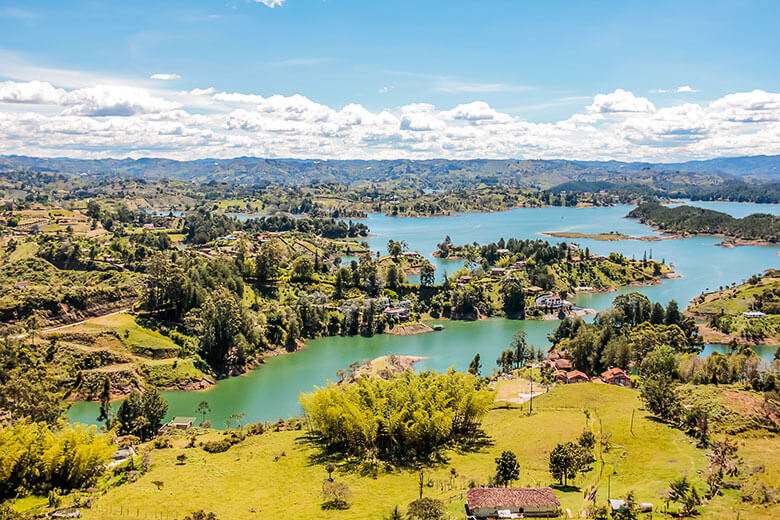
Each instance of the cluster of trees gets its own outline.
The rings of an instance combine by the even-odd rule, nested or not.
[[[736,218],[728,214],[712,210],[687,206],[667,207],[657,203],[647,203],[639,206],[626,215],[630,218],[637,218],[641,222],[658,228],[666,232],[686,234],[720,234],[736,238],[774,242],[780,241],[780,218],[770,214],[754,214],[741,218]]]
[[[674,353],[697,353],[703,348],[703,339],[698,335],[695,321],[681,313],[676,302],[670,301],[665,310],[659,303],[652,303],[641,293],[633,292],[616,297],[612,307],[598,314],[591,325],[578,318],[565,318],[548,338],[558,351],[566,351],[574,368],[592,375],[598,374],[610,367],[628,369],[630,365],[641,363],[655,349],[665,346],[670,347]]]
[[[511,372],[513,368],[517,369],[532,361],[536,360],[540,361],[544,359],[546,353],[541,349],[537,349],[527,344],[526,333],[524,330],[518,330],[514,335],[509,348],[503,351],[496,363],[503,373],[507,373]]]
[[[567,486],[569,481],[575,479],[578,473],[589,471],[595,459],[593,452],[596,442],[595,435],[586,428],[578,438],[576,442],[569,442],[558,444],[551,452],[549,458],[549,470],[553,478],[559,481],[560,485]]]
[[[120,405],[115,418],[107,417],[107,423],[117,426],[119,435],[133,435],[143,441],[149,440],[156,435],[163,423],[164,418],[168,410],[168,404],[156,388],[150,387],[142,394],[138,392],[131,392]]]
[[[196,244],[203,244],[237,230],[256,233],[261,232],[296,231],[331,238],[361,237],[368,235],[368,228],[365,224],[358,222],[347,222],[330,218],[296,218],[285,215],[278,215],[248,219],[241,221],[236,218],[220,214],[214,214],[204,208],[200,208],[184,217],[183,231],[188,242]]]
[[[95,427],[88,428],[82,425],[71,425],[64,422],[54,425],[22,418],[0,429],[0,498],[5,499],[13,497],[20,493],[44,494],[53,489],[67,490],[87,487],[95,484],[113,450],[109,436],[97,434]]]
[[[338,452],[364,460],[378,459],[386,461],[399,462],[427,459],[442,447],[456,443],[468,443],[476,440],[482,418],[487,412],[492,402],[492,396],[479,379],[469,374],[458,373],[452,369],[444,374],[429,372],[418,374],[407,372],[393,379],[361,378],[357,382],[344,385],[332,384],[300,397],[306,416],[319,442],[329,451]]]

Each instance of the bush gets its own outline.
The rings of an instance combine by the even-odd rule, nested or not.
[[[324,500],[322,507],[324,509],[334,509],[343,510],[349,508],[349,501],[352,495],[350,489],[345,483],[339,482],[334,482],[330,480],[324,480],[322,488],[322,492]]]
[[[238,439],[233,437],[228,437],[217,440],[205,442],[202,447],[205,452],[212,453],[221,453],[227,451],[231,447],[238,442]]]

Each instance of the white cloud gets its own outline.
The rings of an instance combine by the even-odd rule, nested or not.
[[[619,88],[609,94],[599,94],[595,96],[592,104],[587,107],[588,111],[596,113],[644,112],[653,112],[657,109],[647,98],[641,97],[637,97],[631,92]]]
[[[185,91],[161,88],[155,82],[148,86],[96,83],[65,88],[54,80],[0,83],[0,154],[85,157],[158,156],[182,159],[243,156],[318,158],[475,158],[533,158],[675,160],[739,154],[780,154],[780,94],[758,90],[730,94],[708,104],[686,103],[657,108],[645,98],[621,89],[572,102],[571,115],[557,122],[535,123],[507,113],[479,100],[445,108],[421,102],[377,111],[352,102],[341,108],[321,104],[301,95],[261,95],[249,92],[220,92],[210,87]]]
[[[378,91],[380,94],[384,94],[390,91],[390,87],[384,86],[385,87],[381,87]]]
[[[698,90],[694,89],[688,85],[684,85],[677,88],[676,91],[678,93],[691,93],[698,92]]]
[[[155,73],[150,76],[150,79],[155,80],[167,81],[179,79],[182,77],[178,74],[172,73]]]
[[[658,88],[660,89],[655,89],[650,91],[650,93],[657,94],[665,94],[669,92],[669,91],[670,90],[666,89]]]
[[[70,91],[63,99],[62,104],[67,106],[62,115],[103,116],[128,116],[169,111],[179,107],[179,104],[149,94],[146,90],[133,87],[99,85],[97,86]]]
[[[53,87],[50,83],[38,81],[23,82],[5,81],[0,84],[0,101],[10,103],[43,104],[59,104],[66,93],[65,90]]]
[[[277,6],[281,6],[284,2],[286,0],[254,0],[258,3],[262,3],[268,7],[273,8]]]

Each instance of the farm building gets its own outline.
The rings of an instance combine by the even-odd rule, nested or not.
[[[549,487],[540,487],[538,488],[474,488],[467,491],[466,513],[468,518],[478,520],[490,518],[513,518],[552,517],[556,516],[561,505],[553,490]]]

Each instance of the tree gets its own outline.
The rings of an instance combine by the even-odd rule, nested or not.
[[[672,324],[680,325],[682,322],[682,315],[679,310],[678,304],[675,300],[671,300],[668,304],[666,309],[665,318],[665,323],[668,325],[674,325]]]
[[[25,327],[31,339],[31,343],[35,346],[35,337],[37,332],[40,327],[41,321],[40,316],[34,312],[25,319]]]
[[[518,479],[519,475],[519,465],[515,454],[510,451],[503,451],[501,456],[495,459],[496,465],[496,481],[501,485],[506,487],[513,481]]]
[[[198,511],[194,512],[184,518],[184,520],[218,520],[214,512],[208,512],[208,513],[203,510]]]
[[[106,375],[103,379],[103,383],[100,398],[100,407],[99,411],[98,422],[105,422],[107,429],[111,428],[112,419],[112,414],[110,402],[111,396],[111,383],[110,378]]]
[[[398,266],[392,263],[388,268],[385,275],[386,279],[386,283],[388,287],[392,289],[396,289],[402,285],[405,282],[403,270]]]
[[[625,498],[622,506],[613,517],[618,520],[638,520],[641,512],[641,508],[635,499],[633,491],[629,491]]]
[[[504,310],[508,318],[513,319],[525,319],[525,291],[520,281],[514,278],[508,278],[502,286],[501,291],[503,298],[503,304]]]
[[[426,260],[423,264],[420,269],[420,285],[426,287],[430,287],[434,285],[435,281],[435,268],[430,262]]]
[[[517,330],[513,336],[510,347],[514,350],[514,358],[515,366],[518,368],[530,360],[533,354],[527,343],[527,333],[523,330]]]
[[[688,481],[687,477],[683,476],[670,482],[670,490],[668,494],[670,501],[681,504],[681,513],[685,516],[689,516],[695,512],[697,506],[700,505],[700,498],[694,485]]]
[[[646,379],[643,383],[640,389],[640,396],[647,406],[651,413],[664,420],[673,423],[678,423],[681,414],[682,408],[680,400],[677,394],[677,384],[666,376],[653,376]]]
[[[261,247],[260,252],[256,258],[256,268],[255,270],[257,279],[262,283],[270,283],[276,280],[282,267],[283,262],[286,255],[286,248],[279,240],[275,239],[264,243]]]
[[[479,376],[481,368],[480,355],[481,354],[477,353],[470,363],[468,371],[471,375],[475,376]]]
[[[167,403],[156,388],[150,387],[143,395],[137,392],[132,392],[122,403],[118,409],[116,419],[119,423],[119,433],[123,435],[132,434],[143,440],[147,440],[154,436],[161,426],[168,409]]]
[[[558,479],[562,485],[567,486],[569,479],[574,479],[582,467],[581,454],[580,448],[573,443],[567,442],[568,443],[559,444],[554,448],[550,454],[549,463],[550,472],[554,479]]]
[[[675,379],[679,377],[679,363],[675,351],[669,345],[663,345],[645,355],[640,364],[640,376],[647,378],[654,376],[661,376],[670,379]]]
[[[384,520],[404,520],[404,518],[397,505],[396,505],[389,515],[384,518]]]
[[[322,509],[337,509],[341,510],[349,508],[349,501],[352,495],[351,491],[345,483],[325,480],[322,487],[322,493],[324,501],[322,505]]]
[[[663,324],[665,320],[665,312],[662,305],[658,302],[655,302],[653,305],[650,318],[651,323],[656,325]]]
[[[325,464],[325,470],[328,474],[328,480],[333,482],[332,473],[335,471],[336,467],[334,463],[330,462],[329,462]]]
[[[196,415],[201,415],[201,425],[205,422],[207,414],[211,413],[211,409],[207,401],[203,400],[198,405],[196,409]]]
[[[292,273],[295,278],[306,281],[311,280],[314,273],[314,266],[310,258],[304,254],[295,258],[292,263]]]
[[[507,373],[511,372],[515,359],[515,353],[510,349],[506,349],[496,361],[496,363],[500,368],[503,373]]]
[[[407,514],[410,519],[423,520],[438,520],[442,518],[444,514],[444,506],[443,501],[426,497],[414,501],[410,503],[407,509]]]

